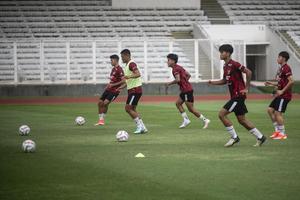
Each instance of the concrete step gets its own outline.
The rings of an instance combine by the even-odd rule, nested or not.
[[[290,36],[287,32],[283,31],[281,31],[282,34],[287,40],[294,48],[297,52],[299,55],[300,53],[300,48]]]
[[[230,24],[230,21],[228,16],[222,7],[217,1],[218,0],[202,0],[201,3],[201,9],[204,10],[205,15],[208,16],[209,22],[210,20],[212,24]],[[212,18],[224,18],[224,20],[215,20]]]
[[[172,37],[176,39],[192,39],[193,37],[192,32],[172,32]]]

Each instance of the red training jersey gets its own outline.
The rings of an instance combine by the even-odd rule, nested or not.
[[[284,65],[280,67],[277,73],[276,80],[277,78],[278,84],[278,89],[281,90],[287,85],[289,81],[288,78],[290,76],[292,76],[292,71],[289,65],[285,64]],[[283,99],[291,100],[292,98],[292,88],[291,88],[287,90],[279,97],[285,98]]]
[[[179,88],[180,86],[180,91],[184,93],[187,92],[189,92],[193,90],[193,88],[190,82],[189,82],[187,74],[185,69],[182,67],[176,64],[172,69],[172,73],[175,79],[176,74],[177,75],[181,76],[180,77],[180,82],[178,82]]]
[[[246,67],[235,61],[231,59],[229,62],[224,64],[223,69],[223,79],[225,79],[228,86],[231,98],[231,99],[238,98],[246,98],[246,95],[241,93],[241,90],[243,90],[246,88],[244,80],[242,74],[245,71]]]
[[[110,84],[113,84],[121,81],[123,76],[124,76],[124,73],[122,68],[118,65],[118,66],[113,67],[110,74]],[[118,86],[111,87],[106,90],[113,93],[119,93],[121,92],[116,89],[121,85],[116,85]]]
[[[132,88],[128,90],[128,94],[130,94],[134,93],[141,94],[142,92],[142,86],[137,86],[139,87]],[[129,65],[129,67],[130,71],[134,71],[138,69],[137,66],[137,64],[133,62],[132,61]]]

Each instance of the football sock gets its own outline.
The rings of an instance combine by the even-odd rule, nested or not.
[[[208,119],[206,118],[201,114],[200,115],[199,119],[202,119],[200,120],[206,121]]]
[[[234,140],[236,138],[238,137],[236,132],[233,126],[228,126],[230,127],[226,127],[226,129]]]
[[[278,131],[278,126],[277,122],[273,122],[273,125],[276,132]]]
[[[99,119],[102,120],[104,119],[105,115],[105,113],[101,113],[100,115],[99,113]]]
[[[250,133],[256,136],[257,139],[261,139],[263,136],[261,132],[256,128],[252,128],[254,129],[249,130]]]
[[[182,116],[184,120],[189,120],[188,116],[187,116],[186,112],[182,112],[184,113],[181,113],[181,117]]]
[[[141,128],[142,126],[144,130],[145,128],[145,126],[142,119],[139,119],[139,123],[141,124]]]
[[[279,132],[283,134],[285,134],[285,129],[284,125],[278,125],[277,127]]]
[[[140,123],[140,120],[137,116],[134,120],[138,128],[141,124]]]

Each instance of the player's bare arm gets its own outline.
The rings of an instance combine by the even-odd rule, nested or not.
[[[189,80],[191,77],[190,73],[186,71],[187,80]]]
[[[125,76],[125,80],[126,79],[139,78],[141,75],[138,69],[134,70],[132,75],[130,76]]]
[[[263,84],[266,86],[272,86],[276,87],[277,86],[277,82],[269,81],[267,81]]]
[[[180,75],[178,74],[176,75],[175,76],[175,80],[172,81],[167,83],[166,84],[167,87],[171,85],[176,84],[180,82]]]
[[[250,87],[250,83],[252,75],[252,71],[247,68],[244,68],[244,70],[242,72],[246,74],[246,85],[245,89],[241,90],[242,95],[243,94],[247,94]]]
[[[120,82],[114,83],[109,83],[107,86],[107,88],[109,88],[117,86],[122,84],[126,81],[122,80]]]
[[[208,84],[215,85],[222,85],[226,84],[226,80],[224,79],[220,79],[222,80],[218,80],[214,81],[210,80],[209,79]]]
[[[293,77],[291,76],[289,76],[288,79],[288,84],[281,90],[277,90],[276,92],[276,96],[279,96],[283,94],[288,90],[291,88],[294,83]]]
[[[127,85],[126,83],[122,83],[117,89],[119,91],[125,88]]]
[[[122,80],[116,83],[109,83],[106,87],[106,89],[120,85],[125,83],[127,81],[123,78],[125,77],[122,77]]]

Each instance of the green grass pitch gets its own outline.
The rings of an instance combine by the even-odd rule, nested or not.
[[[127,199],[134,200],[154,199],[165,200],[221,199],[236,200],[247,199],[298,200],[300,195],[300,136],[299,132],[300,116],[300,100],[294,100],[289,104],[286,116],[286,127],[289,138],[284,141],[274,141],[269,139],[264,146],[258,148],[252,147],[256,139],[237,123],[233,113],[230,117],[234,123],[241,140],[240,144],[232,148],[223,148],[229,137],[217,116],[218,111],[223,105],[225,101],[196,102],[196,107],[212,120],[209,129],[205,130],[201,129],[202,124],[192,115],[188,114],[192,122],[190,126],[183,130],[177,129],[182,120],[173,103],[141,104],[138,109],[150,132],[143,135],[136,135],[132,134],[135,128],[134,123],[125,112],[123,103],[115,103],[111,105],[104,127],[96,127],[92,125],[97,121],[96,104],[81,103],[77,104],[45,105],[0,105],[0,200],[44,199],[101,200]],[[265,135],[269,136],[274,129],[265,111],[270,101],[253,101],[247,100],[247,105],[250,112],[248,116]],[[36,153],[27,154],[21,151],[21,143],[26,139],[32,139],[38,144]],[[130,133],[130,138],[128,142],[120,143],[116,142],[115,135],[117,131],[123,129]],[[18,136],[18,127],[23,124],[28,124],[31,128],[30,136]],[[84,116],[88,122],[83,126],[76,126],[73,121],[78,114]],[[143,153],[146,158],[135,158],[136,153]]]

